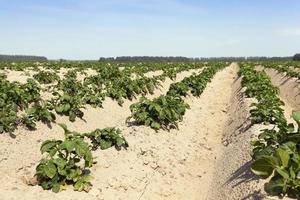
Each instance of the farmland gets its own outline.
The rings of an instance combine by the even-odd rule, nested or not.
[[[44,61],[39,62],[0,62],[0,163],[1,199],[180,199],[239,199],[300,198],[300,144],[300,63],[291,61],[231,62],[220,61],[200,62],[96,62]]]

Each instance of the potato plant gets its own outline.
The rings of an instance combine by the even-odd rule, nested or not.
[[[17,125],[17,119],[18,121],[17,112],[17,105],[15,104],[11,104],[1,105],[1,98],[0,100],[0,104],[1,108],[0,113],[0,133],[7,132],[13,132],[15,129]]]
[[[171,84],[168,92],[167,93],[168,95],[175,96],[187,96],[189,91],[190,91],[190,89],[188,85],[189,84],[187,84],[183,81],[175,83],[173,83]]]
[[[58,89],[62,91],[66,94],[72,96],[78,96],[84,88],[83,84],[76,80],[77,79],[71,76],[66,76],[65,79],[62,80],[58,82],[57,89]]]
[[[65,124],[59,124],[64,130],[64,140],[48,140],[42,143],[40,150],[42,154],[46,153],[47,157],[41,160],[36,169],[36,175],[39,186],[40,184],[44,190],[51,190],[54,192],[58,192],[66,188],[66,185],[73,185],[74,190],[79,191],[84,191],[88,192],[91,188],[92,184],[89,182],[92,178],[89,170],[94,164],[92,152],[100,148],[105,149],[114,146],[119,150],[123,147],[128,147],[128,143],[122,135],[120,130],[113,128],[97,129],[89,133],[80,134],[80,133],[74,131],[70,131]]]
[[[105,94],[100,92],[96,92],[98,91],[93,89],[87,88],[85,88],[83,93],[82,100],[84,104],[86,104],[90,105],[95,108],[98,107],[102,107],[102,102],[103,102],[105,98]]]
[[[5,132],[13,132],[18,124],[22,121],[18,115],[18,111],[21,111],[28,108],[31,103],[35,103],[40,101],[40,89],[34,80],[30,79],[27,80],[27,83],[21,84],[15,82],[11,83],[5,79],[1,79],[0,82],[0,133]]]
[[[291,115],[298,125],[298,130],[295,129],[293,124],[290,124],[280,127],[279,130],[264,130],[259,134],[259,139],[253,142],[254,150],[254,161],[251,167],[252,172],[259,176],[263,178],[271,178],[266,185],[265,189],[268,194],[272,196],[282,196],[287,195],[293,198],[300,198],[300,183],[299,179],[300,171],[300,150],[299,146],[300,140],[300,114],[295,112]]]
[[[79,110],[84,107],[84,105],[88,104],[94,107],[101,107],[105,97],[110,97],[116,100],[121,106],[125,99],[131,100],[139,95],[153,94],[154,90],[161,86],[161,81],[164,81],[167,76],[171,78],[181,71],[203,67],[203,64],[188,63],[129,63],[123,64],[119,63],[73,62],[60,61],[58,62],[54,62],[33,63],[29,62],[7,63],[0,63],[0,69],[21,70],[27,69],[39,71],[32,77],[35,79],[28,79],[26,84],[14,83],[7,81],[5,75],[1,75],[0,103],[2,106],[0,112],[0,127],[1,132],[13,131],[18,124],[23,124],[32,129],[36,126],[36,122],[43,118],[43,116],[49,115],[50,110],[47,111],[43,108],[31,108],[37,105],[42,105],[44,100],[42,99],[40,94],[41,90],[51,92],[55,95],[52,101],[53,106],[58,114],[69,116],[70,121],[74,121],[78,117],[83,117],[83,112]],[[77,80],[77,72],[84,73],[84,70],[89,68],[94,69],[98,74],[86,77],[82,82]],[[144,73],[155,70],[163,70],[163,74],[149,78],[143,75]],[[62,80],[58,78],[57,71],[63,67],[69,69]],[[38,83],[45,84],[53,83],[41,89]],[[22,117],[18,116],[19,111],[28,111]],[[137,79],[130,79],[133,73],[139,74]],[[52,120],[42,120],[46,123]],[[38,69],[42,66],[43,70]],[[119,68],[124,66],[124,69]]]
[[[286,121],[284,116],[283,109],[281,108],[284,104],[277,95],[279,94],[279,89],[272,85],[270,78],[267,76],[265,72],[260,72],[256,71],[253,67],[249,66],[242,66],[240,73],[243,77],[242,82],[242,86],[246,87],[245,93],[247,97],[255,97],[258,102],[251,105],[252,109],[250,111],[252,123],[259,123],[270,124],[285,123]]]
[[[60,95],[59,93],[55,93],[58,97],[59,98],[54,100],[55,110],[58,114],[69,116],[69,120],[73,122],[74,120],[75,122],[76,117],[82,118],[84,114],[80,109],[83,108],[82,101],[80,97],[78,96],[71,96],[66,94]]]
[[[23,117],[22,119],[22,123],[28,128],[31,129],[35,129],[36,127],[36,122],[38,121],[42,121],[43,123],[50,124],[50,123],[55,121],[56,117],[55,115],[51,110],[52,105],[49,104],[49,102],[47,102],[42,104],[38,103],[34,104],[33,106],[27,109],[26,108],[26,113]]]
[[[91,151],[89,145],[79,133],[69,131],[65,125],[61,124],[60,125],[64,130],[64,140],[48,140],[43,143],[40,149],[41,153],[47,153],[47,158],[40,161],[36,168],[36,175],[39,183],[44,189],[48,190],[50,189],[54,192],[58,192],[63,189],[64,189],[67,184],[70,184],[74,186],[74,190],[81,191],[89,191],[91,187],[90,181],[91,177],[87,170],[93,165],[93,159]]]
[[[49,84],[59,80],[59,76],[54,72],[44,71],[39,71],[38,73],[33,75],[33,78],[36,79],[39,83],[44,84]]]
[[[41,100],[41,98],[40,93],[41,89],[37,83],[37,82],[32,79],[27,79],[27,83],[21,86],[21,90],[22,88],[24,91],[23,97],[28,105],[28,103],[37,102]]]
[[[284,103],[283,102],[279,100],[275,102],[272,102],[273,97],[268,95],[267,99],[263,99],[258,102],[260,103],[255,103],[251,104],[251,107],[253,107],[250,111],[252,122],[252,123],[257,124],[263,123],[264,124],[274,124],[281,123],[286,121],[283,112],[284,110],[280,107],[284,105]]]
[[[149,126],[154,129],[157,130],[161,128],[165,129],[169,129],[173,127],[178,128],[178,121],[181,121],[186,111],[190,106],[184,102],[179,96],[162,95],[157,98],[150,100],[144,97],[140,98],[139,102],[130,106],[131,114],[127,121],[132,118],[139,124],[143,124],[144,125]]]
[[[177,75],[177,70],[174,68],[164,68],[163,71],[165,76],[166,76],[172,80],[175,80]]]
[[[170,85],[170,88],[167,94],[169,95],[182,96],[186,96],[189,92],[194,96],[200,96],[206,87],[206,86],[211,80],[217,71],[225,67],[225,65],[217,65],[217,64],[210,67],[206,68],[199,74],[198,75],[194,74],[192,76],[184,78],[181,82],[174,83]]]
[[[128,147],[128,143],[125,139],[121,134],[121,130],[120,129],[112,128],[107,128],[103,129],[97,129],[89,133],[86,133],[85,136],[91,140],[92,148],[94,150],[98,149],[100,147],[101,150],[107,149],[113,146],[117,149],[119,150],[123,147],[126,148]]]
[[[138,95],[144,95],[149,94],[147,93],[153,94],[155,88],[159,87],[161,85],[159,81],[156,77],[152,78],[143,77],[143,78],[133,80],[128,77],[127,77],[120,79],[116,79],[106,86],[107,88],[107,96],[108,96],[118,101],[119,105],[122,105],[124,101],[123,99],[127,99],[131,100],[137,96]]]

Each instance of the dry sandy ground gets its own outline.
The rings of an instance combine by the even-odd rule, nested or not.
[[[233,86],[233,93],[228,114],[228,121],[226,122],[226,126],[223,131],[223,148],[222,155],[215,166],[215,171],[213,180],[210,189],[210,193],[209,200],[218,199],[230,200],[233,199],[237,200],[246,199],[264,199],[265,195],[263,191],[263,181],[261,181],[250,172],[251,158],[251,147],[250,143],[257,135],[262,128],[266,128],[261,125],[250,126],[251,123],[249,117],[250,106],[252,102],[255,102],[255,99],[244,98],[244,88],[241,88],[241,78],[237,78]]]
[[[254,99],[246,99],[243,95],[243,90],[240,83],[241,79],[237,77],[238,66],[233,64],[217,73],[199,98],[189,97],[185,100],[191,107],[185,115],[183,120],[179,125],[179,130],[163,131],[156,132],[145,126],[134,126],[128,127],[124,120],[130,115],[129,105],[136,101],[125,101],[123,107],[119,107],[116,102],[109,99],[105,100],[102,109],[86,108],[84,117],[86,121],[78,120],[74,123],[68,122],[67,117],[58,117],[57,122],[65,122],[71,130],[83,132],[110,126],[115,126],[121,129],[130,146],[127,150],[118,151],[112,148],[107,150],[95,152],[97,162],[92,169],[93,181],[92,179],[93,188],[89,193],[79,192],[74,192],[71,187],[57,194],[50,191],[44,191],[40,186],[27,186],[23,180],[24,176],[31,177],[34,173],[36,165],[41,158],[39,148],[43,140],[54,138],[63,138],[63,132],[55,123],[50,130],[45,124],[38,124],[37,131],[28,131],[22,128],[17,130],[15,139],[6,134],[0,135],[0,180],[3,184],[0,190],[0,199],[64,199],[68,200],[83,199],[145,199],[168,199],[172,200],[191,199],[199,200],[214,199],[267,199],[263,191],[263,181],[259,180],[249,172],[251,147],[249,142],[258,134],[263,125],[256,125],[249,128],[249,106]],[[153,98],[166,92],[173,81],[166,79],[161,90],[157,90],[154,95],[147,96]],[[285,108],[287,117],[292,110],[296,109],[292,103],[287,103]],[[191,75],[193,71],[180,73],[176,81],[180,81],[185,77]],[[282,99],[288,102],[283,95]]]

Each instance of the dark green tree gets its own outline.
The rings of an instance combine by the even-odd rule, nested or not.
[[[300,53],[298,53],[294,55],[293,58],[294,61],[300,61]]]

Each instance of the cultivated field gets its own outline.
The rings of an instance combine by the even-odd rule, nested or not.
[[[0,199],[64,199],[68,200],[83,199],[138,199],[167,199],[172,200],[193,199],[197,200],[234,199],[257,199],[300,198],[300,192],[300,117],[300,64],[296,62],[243,62],[239,63],[215,62],[155,63],[151,62],[140,63],[72,62],[34,62],[0,63],[0,171]]]

